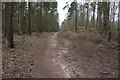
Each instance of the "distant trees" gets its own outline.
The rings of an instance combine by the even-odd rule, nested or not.
[[[32,32],[52,32],[59,31],[58,12],[57,14],[57,2],[43,2],[45,3],[41,2],[16,2],[12,3],[6,2],[3,3],[2,1],[2,15],[3,13],[2,20],[3,20],[2,23],[2,28],[3,36],[2,34],[3,40],[4,43],[6,38],[7,40],[8,38],[9,47],[12,48],[14,47],[13,34],[16,33],[19,35],[21,35],[26,34],[31,35]]]
[[[117,7],[118,3],[116,2],[92,2],[90,3],[86,3],[80,4],[82,3],[76,3],[78,4],[77,9],[79,10],[77,18],[78,18],[78,23],[76,24],[78,24],[77,29],[81,28],[96,27],[100,33],[105,35],[105,37],[109,42],[111,39],[115,39],[116,41],[117,37],[117,24],[118,26],[117,22],[120,22],[114,18],[118,15],[115,15],[119,13],[117,11],[116,13],[118,6]],[[75,6],[74,7],[75,2],[72,2],[70,5],[72,6],[68,7],[68,13],[69,13],[67,19],[65,19],[65,21],[63,23],[61,28],[63,29],[61,30],[69,30],[74,29],[74,26],[75,26],[75,31],[76,29],[76,25],[73,25],[72,24],[72,23],[75,24],[77,23],[73,21],[76,21],[76,17],[72,17],[76,15],[76,8],[74,8]],[[67,5],[68,6],[68,2],[65,7],[65,9]]]
[[[17,2],[13,4],[14,3],[5,2],[3,3],[2,4],[2,15],[3,13],[2,19],[3,41],[5,41],[5,38],[8,39],[9,46],[12,48],[13,46],[14,48],[13,37],[13,33],[16,32],[21,35],[25,34],[29,34],[29,35],[33,32],[48,32],[59,31],[58,13],[57,10],[57,2]],[[81,4],[76,1],[77,2],[72,2],[69,8],[68,4],[64,7],[66,8],[67,6],[68,10],[68,16],[62,24],[61,28],[63,29],[61,30],[70,30],[75,29],[76,31],[80,28],[84,28],[93,27],[97,28],[100,32],[104,34],[108,40],[109,41],[112,39],[116,39],[116,38],[119,33],[119,31],[117,34],[117,29],[120,30],[116,27],[120,25],[120,12],[116,12],[119,7],[120,3],[119,4],[116,2],[94,2]],[[116,17],[118,13],[118,19],[117,21],[115,17]]]
[[[18,25],[17,32],[20,36],[21,35],[25,33],[24,31],[24,27],[25,25],[24,24],[25,20],[24,22],[25,17],[24,13],[26,4],[24,3],[26,2],[19,2],[14,4],[16,5],[14,6],[15,8],[15,12],[13,13],[17,15],[16,16],[15,18],[18,18],[17,22],[18,20]],[[17,10],[18,8],[18,12]],[[15,20],[15,19],[14,18],[14,20]]]
[[[78,11],[77,7],[78,9],[77,0],[73,0],[76,2],[72,2],[70,6],[71,6],[70,8],[69,5],[68,4],[62,9],[68,8],[69,7],[69,10],[68,9],[69,15],[68,14],[69,19],[67,20],[73,19],[73,18],[70,17],[73,17],[72,15],[74,15],[74,26],[73,29],[74,27],[75,31],[77,31],[78,23]]]
[[[80,5],[80,10],[79,8],[80,12],[79,10],[80,17],[79,15],[79,22],[78,20],[79,24],[78,22],[79,26],[84,26],[85,24],[85,14],[86,16],[85,11],[85,7],[82,5]]]

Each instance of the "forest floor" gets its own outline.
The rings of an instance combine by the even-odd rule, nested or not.
[[[3,78],[117,78],[118,76],[118,57],[117,44],[114,42],[106,43],[103,37],[94,29],[84,30],[85,29],[81,29],[77,31],[79,32],[72,31],[68,31],[51,33],[44,33],[38,34],[40,33],[34,33],[30,36],[26,35],[22,36],[18,35],[15,34],[15,47],[14,49],[10,49],[5,45],[8,43],[4,43],[2,47],[3,65]]]

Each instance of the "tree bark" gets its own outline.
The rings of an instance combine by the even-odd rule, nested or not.
[[[114,8],[112,10],[113,14],[113,18],[111,19],[113,19],[111,29],[111,36],[113,37],[114,30],[115,18],[115,1],[114,4],[112,8]]]
[[[107,20],[106,18],[107,22],[107,35],[106,35],[109,42],[111,40],[111,36],[110,25],[109,15],[110,11],[110,2],[108,2],[107,5]]]
[[[41,32],[41,22],[42,18],[41,20],[42,16],[42,2],[40,2],[40,23],[39,28],[39,32]]]
[[[87,6],[87,13],[86,24],[86,30],[88,27],[89,19],[89,15],[88,4]]]
[[[9,4],[9,9],[8,22],[8,45],[11,49],[12,48],[14,47],[13,36],[13,3],[11,1]]]
[[[29,8],[28,17],[29,18],[28,21],[29,19],[28,24],[28,35],[31,35],[31,21],[30,16],[30,12],[31,6],[29,1],[28,3]]]
[[[103,19],[104,27],[104,32],[106,36],[106,37],[108,40],[109,42],[111,39],[111,34],[110,27],[109,23],[110,25],[109,16],[110,4],[110,2],[103,2],[103,11],[104,21]]]
[[[76,5],[75,8],[75,31],[77,31],[77,15],[78,17],[77,12],[77,0],[75,4]]]
[[[25,31],[24,30],[24,12],[25,2],[21,2],[21,21],[20,19],[21,23],[21,27],[22,31],[21,29],[23,35]]]
[[[102,24],[101,26],[102,22],[101,16],[102,14],[102,3],[100,2],[98,2],[98,21],[97,26],[98,24],[98,29],[102,34],[103,29],[102,31]]]
[[[99,15],[98,11],[98,7],[97,9],[97,15],[96,26],[98,29],[98,13]],[[97,2],[97,4],[98,4],[98,3]]]
[[[106,33],[107,31],[107,17],[106,19],[107,15],[107,2],[104,2],[102,3],[103,7],[103,26],[104,34],[108,34]]]
[[[6,23],[4,27],[4,32],[3,30],[4,34],[4,37],[3,35],[4,39],[8,36],[7,35],[8,30],[7,32],[8,22],[8,17],[9,13],[8,15],[9,9],[9,3],[7,2],[5,2],[5,23]]]
[[[93,26],[95,26],[95,14],[96,2],[94,2],[93,5]]]
[[[22,5],[20,4],[23,2],[19,2],[18,5],[18,28],[19,26],[18,31],[18,35],[22,35],[22,25],[21,20],[22,22],[21,18],[22,19],[21,13],[22,15],[22,10],[21,12],[22,8],[21,10]]]
[[[120,51],[120,2],[119,0],[119,5],[118,18],[118,39],[119,49]]]

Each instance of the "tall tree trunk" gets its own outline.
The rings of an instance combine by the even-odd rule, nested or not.
[[[31,6],[29,1],[28,3],[29,8],[28,17],[29,18],[28,21],[29,19],[28,24],[28,35],[31,35],[31,21],[30,16],[30,12]]]
[[[104,34],[107,34],[107,2],[102,2],[103,8],[103,26]]]
[[[77,0],[75,3],[75,31],[77,31],[77,15],[78,17],[77,12]]]
[[[110,2],[108,2],[107,7],[107,38],[109,42],[111,40],[111,36],[110,23],[109,17],[110,9]]]
[[[114,3],[112,11],[113,12],[113,16],[112,20],[113,18],[111,29],[111,37],[113,37],[114,30],[113,26],[114,28],[115,18],[115,1]]]
[[[86,30],[88,28],[89,18],[89,14],[88,5],[87,7],[87,13],[86,24]]]
[[[9,9],[9,3],[7,2],[5,2],[5,25],[3,31],[4,29],[3,34],[3,42],[7,36],[7,35],[8,30],[7,32],[8,25],[8,17],[9,13],[8,15]]]
[[[18,5],[18,28],[19,26],[18,30],[18,34],[21,35],[22,33],[22,22],[21,24],[22,19],[21,21],[22,18],[21,13],[22,15],[21,9],[22,5],[20,4],[23,2],[19,2]]]
[[[12,48],[14,47],[13,38],[13,3],[11,1],[9,4],[9,9],[8,22],[8,45],[11,49]]]
[[[98,2],[98,18],[97,22],[98,20],[97,25],[99,26],[97,26],[99,31],[102,32],[102,24],[101,26],[102,22],[101,16],[102,14],[102,3],[100,2]]]
[[[41,20],[42,16],[42,2],[40,2],[40,23],[39,28],[39,32],[41,32],[41,22],[42,18]]]
[[[25,23],[24,18],[24,14],[25,2],[21,2],[21,21],[20,19],[21,23],[22,34],[24,34],[25,33],[24,28],[24,21]]]
[[[100,6],[99,13],[99,26],[101,34],[103,30],[102,23],[102,18],[101,20],[102,16],[101,18],[102,14],[102,2],[100,2]]]
[[[118,18],[118,53],[120,53],[120,2],[119,0],[119,5]],[[118,64],[118,68],[120,71],[120,64]],[[120,74],[117,76],[120,77]],[[120,54],[117,55],[120,56]],[[120,58],[118,59],[119,61],[120,59]]]
[[[104,32],[106,36],[106,37],[108,40],[109,42],[111,39],[111,34],[109,22],[109,14],[110,6],[110,2],[103,2],[103,14],[104,18],[103,22],[104,24],[104,29],[105,31]]]
[[[97,15],[96,26],[98,29],[98,13],[99,15],[98,9],[100,8],[97,8]],[[98,1],[97,5],[99,3]]]
[[[0,25],[1,27],[0,27],[0,36],[1,38],[0,38],[0,44],[2,44],[2,42],[3,40],[2,40],[2,23],[3,23],[2,18],[0,18]],[[2,7],[0,7],[0,16],[2,17]],[[2,6],[2,2],[0,1],[0,6]],[[2,46],[0,46],[0,49],[2,49]],[[0,78],[2,78],[2,75],[0,76]],[[2,50],[0,51],[1,54]],[[0,60],[3,58],[0,58]],[[0,64],[1,66],[2,64]],[[1,56],[2,57],[2,56]]]
[[[94,2],[93,5],[93,27],[95,27],[95,14],[96,2]]]
[[[120,51],[120,2],[119,0],[119,5],[118,18],[118,39],[119,49]]]

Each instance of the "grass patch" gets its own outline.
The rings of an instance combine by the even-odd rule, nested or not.
[[[77,29],[85,29],[87,27],[83,26],[77,26]],[[75,29],[75,27],[72,28]]]
[[[15,53],[17,54],[15,55],[19,57],[27,54],[29,54],[25,51],[17,51],[16,49]]]

